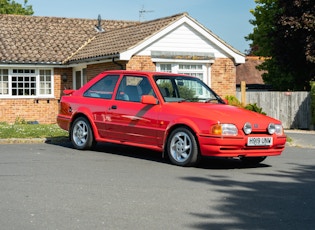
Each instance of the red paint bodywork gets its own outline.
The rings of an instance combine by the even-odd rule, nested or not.
[[[269,123],[280,124],[282,122],[264,115],[224,104],[195,102],[189,102],[175,103],[165,102],[153,78],[154,75],[169,75],[179,76],[174,74],[164,73],[129,71],[107,71],[98,75],[77,91],[67,90],[61,100],[60,107],[60,111],[57,118],[57,122],[60,127],[69,131],[71,124],[77,116],[84,116],[88,118],[92,128],[95,140],[99,142],[107,142],[123,144],[153,149],[159,151],[163,151],[170,131],[179,126],[185,126],[190,128],[196,137],[198,142],[201,155],[205,156],[228,157],[238,157],[243,156],[250,157],[269,156],[280,155],[285,147],[286,139],[285,135],[268,134],[267,129]],[[115,100],[119,81],[115,88],[111,99],[92,98],[84,97],[83,93],[95,83],[105,76],[105,75],[120,75],[120,80],[124,75],[133,76],[146,76],[150,82],[156,95],[157,100],[155,104],[152,97],[142,98],[144,103],[138,102],[123,101]],[[211,126],[220,123],[228,123],[236,125],[239,133],[235,136],[221,136],[211,134],[210,129]],[[247,146],[247,138],[256,136],[263,137],[273,137],[273,144],[270,146],[265,146],[253,147]],[[246,122],[257,124],[258,128],[254,128],[250,135],[245,135],[242,129]]]

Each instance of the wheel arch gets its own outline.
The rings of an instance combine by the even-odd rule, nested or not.
[[[171,134],[175,129],[180,128],[187,128],[194,136],[196,140],[198,147],[199,155],[200,153],[200,149],[199,140],[197,135],[198,129],[197,130],[195,126],[194,128],[194,125],[187,124],[186,122],[183,122],[179,123],[175,123],[167,128],[165,134],[163,144],[163,157],[164,159],[167,149],[167,144]]]
[[[95,140],[99,137],[98,136],[97,127],[95,125],[90,116],[89,116],[85,113],[81,111],[76,113],[72,116],[72,117],[69,128],[69,137],[71,137],[71,134],[72,126],[75,120],[80,117],[83,117],[87,119],[92,129],[94,141]]]

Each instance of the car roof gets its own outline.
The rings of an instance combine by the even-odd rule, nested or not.
[[[110,74],[108,73],[117,74],[134,74],[147,75],[154,76],[152,75],[165,76],[188,76],[190,75],[179,74],[166,72],[147,71],[130,70],[110,70],[102,72],[102,74]],[[191,77],[193,77],[194,76],[190,76]]]

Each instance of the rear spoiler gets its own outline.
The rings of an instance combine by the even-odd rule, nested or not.
[[[66,95],[73,95],[71,94],[77,90],[71,89],[67,89],[62,92]]]

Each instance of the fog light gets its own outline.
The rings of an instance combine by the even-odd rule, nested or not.
[[[250,134],[252,131],[252,127],[251,123],[248,122],[244,124],[243,130],[246,135]]]
[[[272,135],[273,134],[275,133],[276,129],[276,128],[275,124],[271,123],[268,125],[268,133]]]

